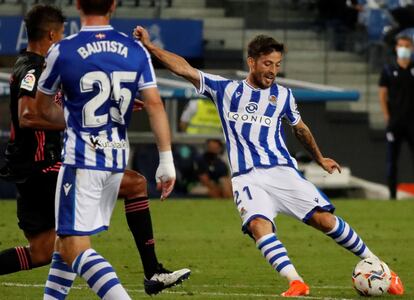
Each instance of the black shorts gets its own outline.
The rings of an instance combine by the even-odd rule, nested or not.
[[[58,172],[52,171],[47,173],[39,172],[34,174],[23,183],[16,184],[18,193],[17,198],[17,209],[18,225],[25,233],[32,234],[36,234],[55,228],[55,194]]]

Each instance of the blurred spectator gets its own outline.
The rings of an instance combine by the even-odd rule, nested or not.
[[[175,194],[184,196],[191,192],[192,187],[197,184],[198,181],[196,171],[196,161],[198,157],[198,153],[196,149],[193,145],[179,144],[173,144],[173,150],[174,162],[176,169],[176,184],[174,190]]]
[[[412,60],[413,48],[413,42],[411,38],[406,36],[400,36],[397,40],[395,49],[397,56],[396,61],[390,64],[385,65],[381,74],[379,85],[379,97],[387,129],[386,137],[387,139],[387,180],[391,199],[396,199],[397,175],[397,168],[399,155],[403,141],[407,141],[414,161],[414,124],[413,120],[414,108],[414,65]]]
[[[414,27],[414,5],[412,1],[387,1],[394,3],[394,5],[388,4],[388,9],[393,19],[397,24],[387,32],[384,38],[384,40],[388,46],[393,48],[395,43],[396,37],[402,30],[409,28]]]
[[[208,139],[206,145],[206,152],[197,159],[197,172],[200,183],[207,188],[209,197],[220,198],[232,198],[232,194],[231,181],[228,168],[225,162],[220,157],[224,151],[224,147],[222,143],[219,139]]]
[[[346,47],[346,43],[348,34],[349,33],[355,30],[355,27],[358,21],[358,15],[360,10],[362,10],[362,6],[358,2],[358,0],[317,0],[317,7],[319,14],[319,19],[323,22],[322,26],[326,29],[333,29],[333,41],[335,50],[343,51]]]
[[[185,132],[191,134],[204,134],[221,135],[222,133],[220,121],[215,104],[211,100],[207,99],[192,99],[188,103],[183,112],[180,119],[180,129]]]

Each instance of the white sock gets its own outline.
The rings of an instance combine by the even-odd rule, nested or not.
[[[272,233],[261,237],[260,239],[256,241],[256,246],[262,253],[265,258],[278,273],[282,276],[287,278],[289,282],[296,280],[304,281],[299,275],[287,255],[287,251],[283,244],[279,241],[274,233]]]
[[[92,249],[87,249],[74,260],[72,267],[77,274],[87,281],[89,286],[101,299],[110,300],[131,300],[131,299],[121,284],[112,266],[100,255]]]
[[[376,257],[370,250],[363,241],[354,230],[350,227],[348,223],[347,223],[339,217],[335,216],[336,220],[336,224],[332,230],[326,233],[329,236],[333,239],[340,245],[353,253],[358,256],[362,259],[370,257]]]
[[[52,262],[49,271],[48,278],[46,282],[45,287],[43,299],[46,300],[64,300],[69,292],[72,285],[76,277],[76,273],[74,273],[70,267],[65,263],[61,257],[59,252],[53,252]]]

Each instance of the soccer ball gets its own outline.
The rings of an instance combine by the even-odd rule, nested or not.
[[[363,296],[378,296],[382,295],[387,292],[391,282],[391,273],[389,267],[385,263],[381,261],[377,258],[372,257],[361,260],[356,266],[353,272],[352,279],[354,287],[359,294]]]

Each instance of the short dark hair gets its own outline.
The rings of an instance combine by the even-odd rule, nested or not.
[[[46,35],[49,30],[53,29],[57,29],[57,26],[61,26],[65,22],[66,18],[63,16],[62,11],[58,8],[54,6],[45,4],[37,4],[30,9],[27,13],[24,19],[27,31],[29,41],[37,41],[42,39]]]
[[[413,38],[407,35],[397,35],[397,37],[395,39],[396,42],[400,41],[398,40],[403,40],[408,41],[412,44],[414,44]]]
[[[279,52],[283,54],[285,50],[284,44],[277,41],[273,38],[269,36],[263,35],[257,35],[248,45],[248,57],[251,57],[255,59],[261,56],[262,55],[267,55],[274,51]]]
[[[81,10],[82,10],[85,15],[102,15],[100,16],[106,15],[109,11],[111,6],[115,0],[80,0],[79,2]]]

